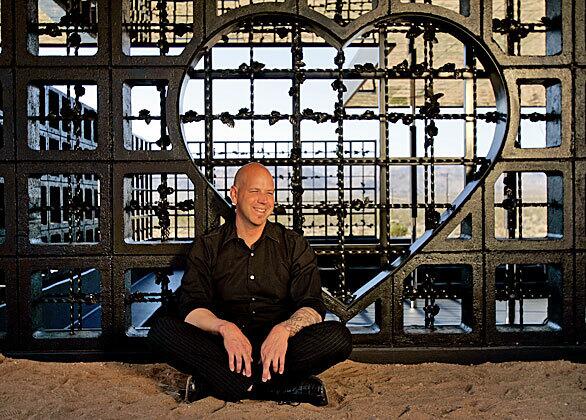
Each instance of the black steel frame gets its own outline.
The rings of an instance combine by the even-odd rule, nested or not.
[[[0,348],[11,354],[44,357],[144,357],[144,338],[126,336],[128,303],[123,273],[130,268],[160,268],[183,265],[188,243],[133,244],[125,242],[124,178],[133,174],[186,173],[195,187],[196,235],[229,217],[230,209],[190,159],[180,131],[180,117],[176,106],[165,107],[171,149],[152,152],[145,150],[127,150],[123,143],[123,88],[128,81],[166,81],[168,85],[167,104],[178,104],[181,91],[181,82],[190,63],[246,18],[278,15],[308,26],[336,48],[342,48],[352,36],[390,16],[429,20],[457,28],[464,41],[478,42],[495,61],[497,106],[506,106],[507,121],[498,123],[497,130],[503,137],[502,149],[493,151],[492,163],[464,188],[468,194],[446,211],[437,224],[360,289],[350,304],[325,293],[329,309],[346,322],[374,302],[379,333],[355,335],[356,357],[370,361],[472,361],[560,357],[584,358],[586,283],[586,131],[585,125],[586,61],[584,3],[567,0],[551,1],[547,12],[562,15],[557,22],[547,22],[536,30],[549,30],[548,42],[562,42],[558,55],[524,56],[512,47],[503,52],[494,41],[493,33],[508,32],[492,21],[492,1],[471,0],[462,14],[432,5],[388,0],[379,1],[376,8],[352,21],[331,19],[300,0],[256,4],[217,14],[215,0],[196,0],[191,40],[179,56],[129,56],[122,9],[105,0],[98,0],[97,55],[85,57],[44,57],[32,55],[35,40],[24,28],[30,28],[28,10],[35,10],[37,1],[2,0],[0,83],[2,88],[4,141],[0,153],[0,175],[4,180],[6,241],[0,245],[0,267],[6,278],[7,332],[0,335]],[[41,173],[98,173],[101,183],[100,242],[96,244],[47,245],[29,243],[27,177]],[[27,86],[38,80],[49,83],[88,81],[98,84],[99,106],[96,124],[100,135],[97,149],[54,153],[29,149],[27,131]],[[31,320],[30,273],[53,267],[76,269],[94,267],[101,271],[102,334],[97,338],[78,337],[34,339]],[[563,238],[526,241],[494,239],[494,184],[503,172],[560,172],[563,180]],[[436,330],[410,335],[403,327],[404,280],[420,265],[451,265],[472,266],[472,310],[467,316],[473,327],[470,333]],[[496,328],[494,309],[496,267],[505,264],[554,264],[561,267],[563,301],[561,330],[534,329],[505,332]],[[558,148],[520,149],[514,144],[521,117],[517,84],[548,84],[553,81],[561,86],[561,136]],[[447,236],[470,215],[470,240],[447,240]],[[514,44],[517,35],[510,35],[508,42]],[[340,165],[340,159],[333,159],[332,165]]]

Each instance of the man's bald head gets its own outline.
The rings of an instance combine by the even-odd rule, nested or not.
[[[237,228],[251,228],[255,229],[264,227],[267,219],[272,213],[274,206],[274,180],[267,168],[260,164],[253,162],[245,165],[238,170],[234,179],[234,184],[230,190],[230,197],[236,208],[236,222]]]
[[[263,165],[259,163],[255,162],[251,162],[239,168],[235,175],[233,185],[239,188],[246,184],[249,179],[259,176],[266,176],[267,174],[272,178],[270,171]]]

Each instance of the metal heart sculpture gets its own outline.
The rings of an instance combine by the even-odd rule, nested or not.
[[[479,200],[476,191],[502,149],[507,127],[507,99],[504,78],[491,53],[463,25],[429,16],[390,16],[359,28],[365,16],[337,33],[287,15],[241,21],[242,12],[223,15],[213,36],[199,46],[181,84],[182,88],[178,98],[183,138],[194,163],[220,196],[226,195],[237,167],[254,159],[273,169],[276,180],[276,219],[310,237],[320,237],[324,245],[317,249],[318,254],[332,255],[336,263],[333,268],[340,274],[340,289],[329,288],[325,294],[329,309],[346,321],[375,301],[377,288],[389,287],[393,275],[423,249],[436,246],[465,220],[472,236],[479,234],[478,217],[461,210],[468,200]],[[376,254],[384,265],[371,279],[353,288],[347,281],[347,256]],[[455,239],[450,246],[465,249],[468,241]],[[371,240],[361,244],[354,241],[361,236]],[[260,44],[269,38],[272,45],[269,49]]]

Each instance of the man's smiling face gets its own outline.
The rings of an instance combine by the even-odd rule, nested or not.
[[[236,219],[250,227],[255,227],[264,226],[268,218],[272,213],[274,206],[274,181],[269,171],[263,166],[259,164],[249,164],[241,169],[239,176],[235,180],[235,184],[230,191],[231,200],[236,207]]]

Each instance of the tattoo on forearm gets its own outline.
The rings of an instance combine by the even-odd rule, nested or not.
[[[290,336],[293,336],[299,332],[303,328],[310,325],[321,322],[322,320],[321,316],[313,309],[309,307],[302,307],[295,312],[288,320],[282,322],[281,325],[285,326],[288,330]]]

